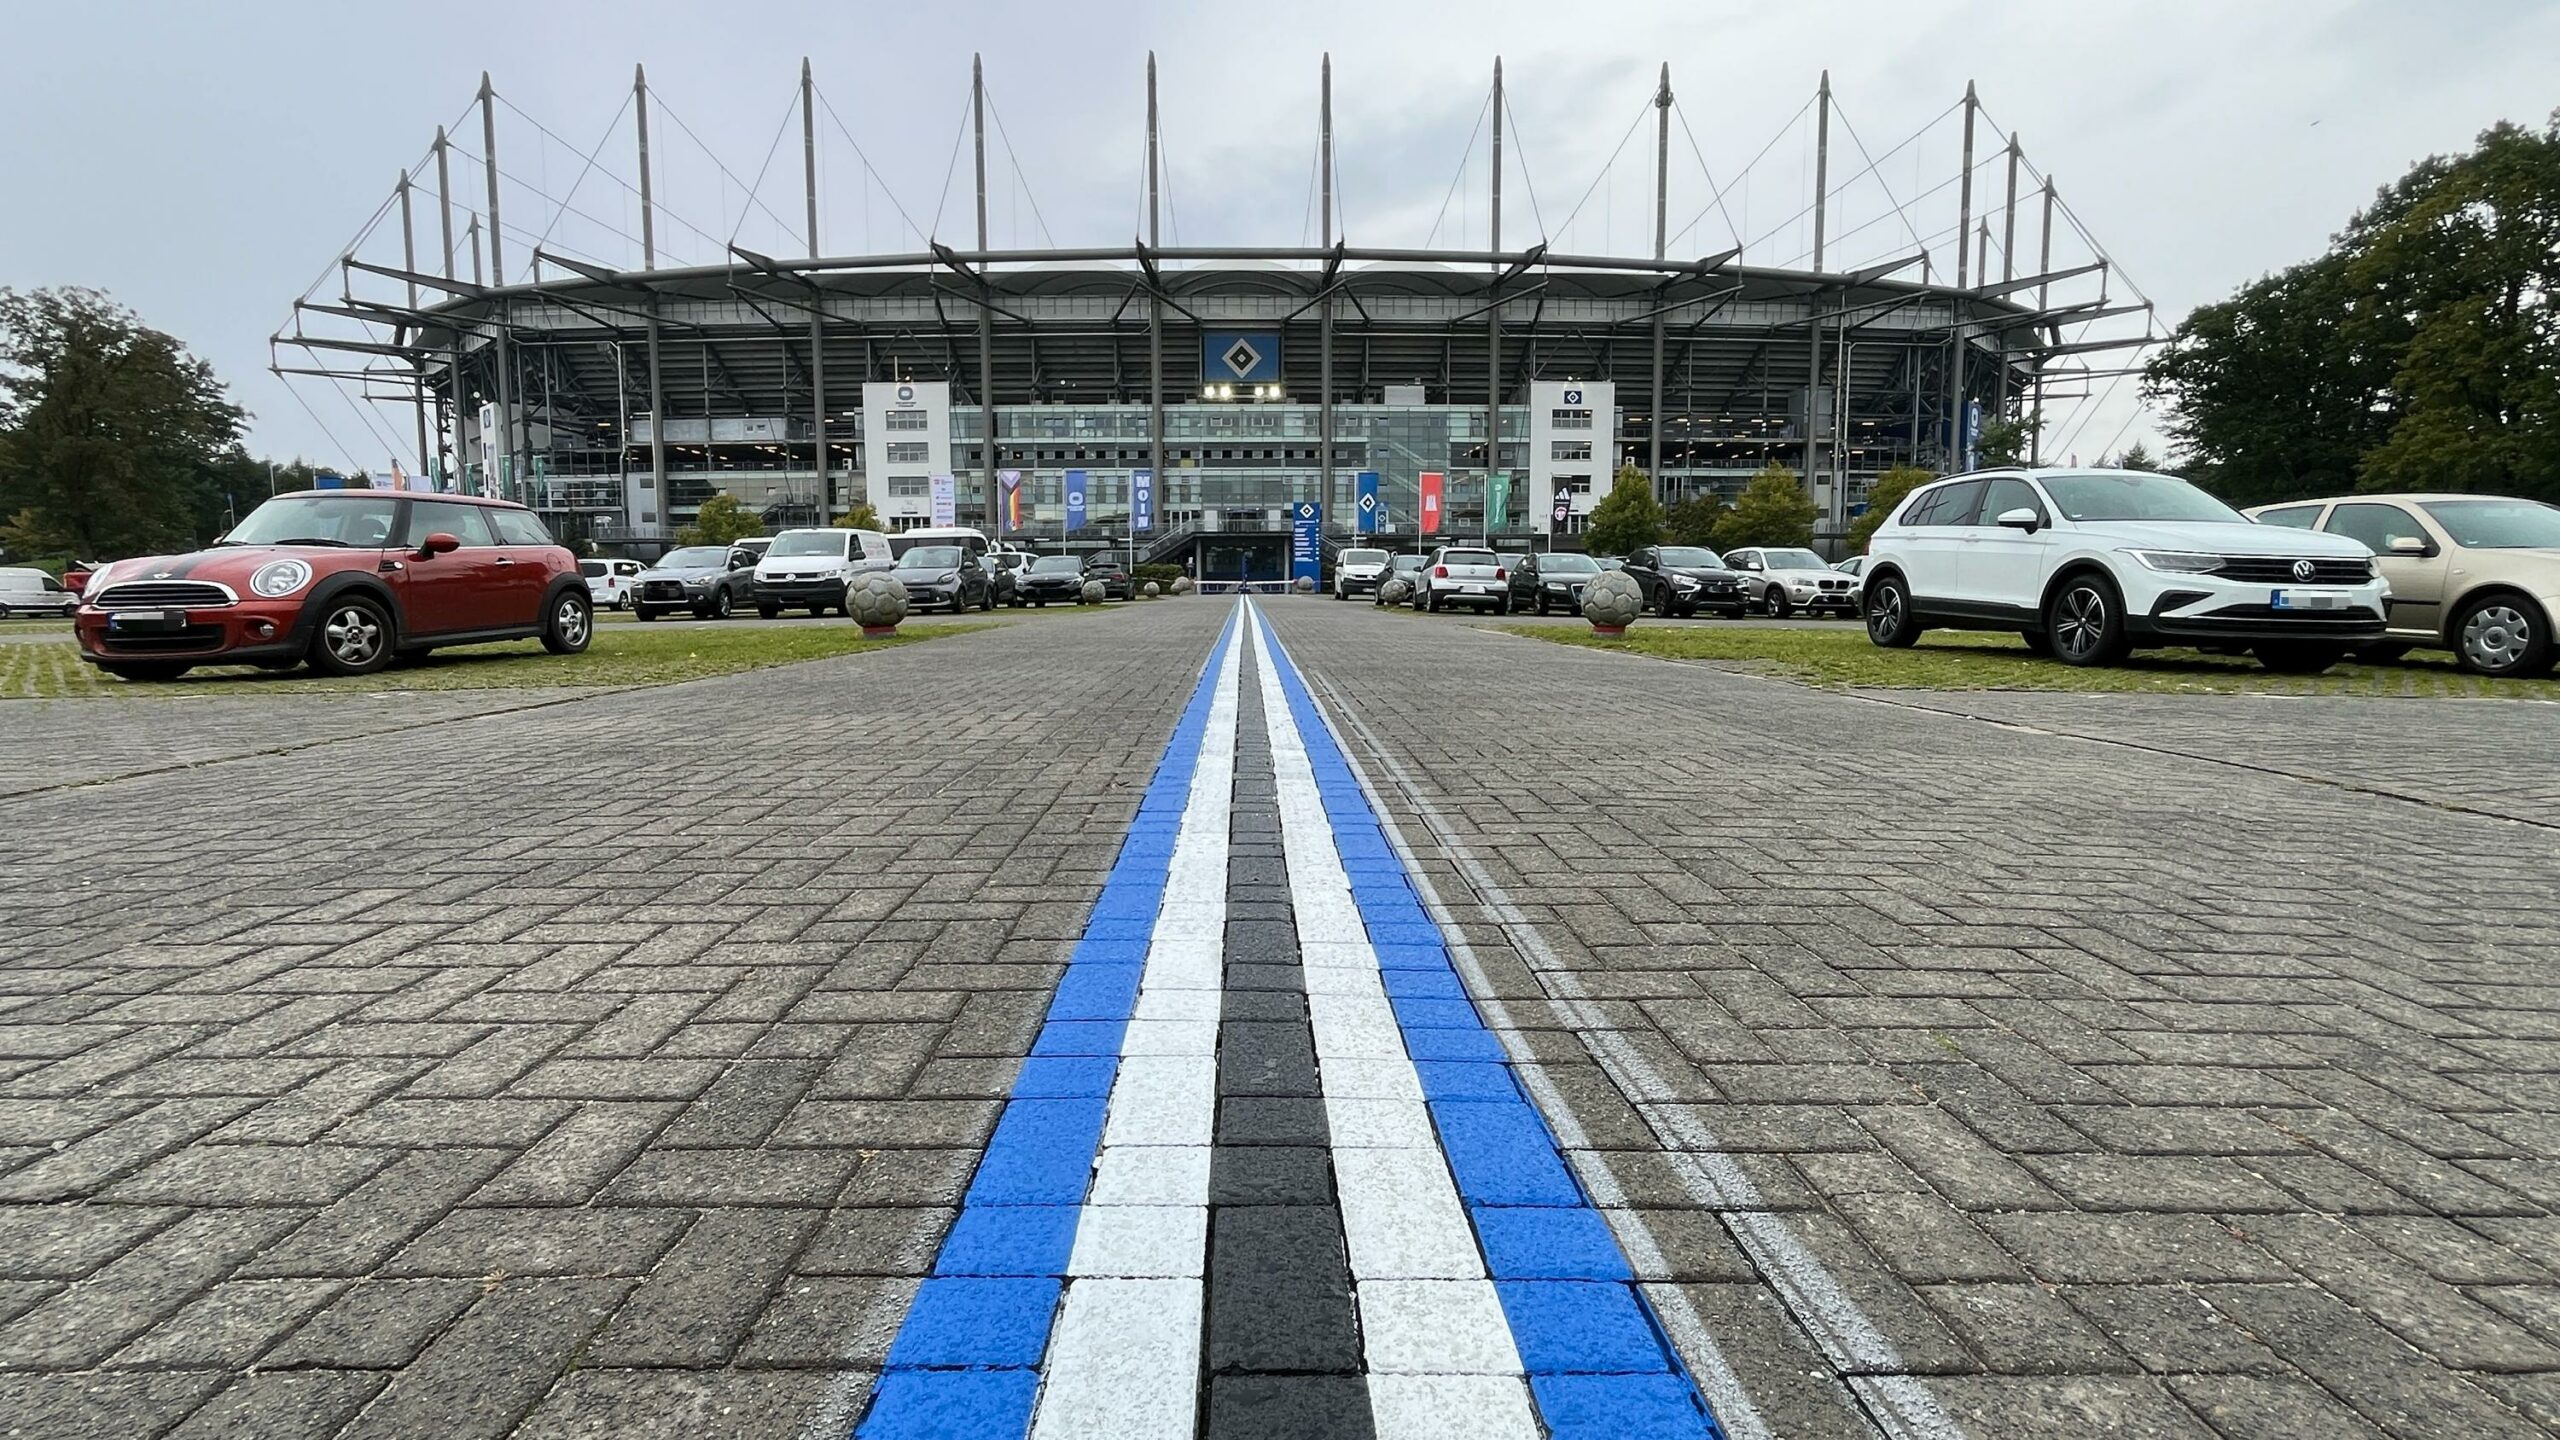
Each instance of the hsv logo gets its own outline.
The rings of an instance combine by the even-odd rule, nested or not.
[[[2307,558],[2295,561],[2291,571],[2297,580],[2308,581],[2314,578],[2316,571],[2315,563]]]
[[[1221,356],[1221,362],[1228,367],[1235,376],[1242,378],[1251,374],[1262,361],[1262,353],[1246,340],[1239,337]]]
[[[1580,405],[1583,401],[1583,391],[1579,389],[1568,389],[1563,392],[1563,403],[1567,405]]]
[[[1375,512],[1378,503],[1375,493],[1363,493],[1358,500],[1358,506],[1365,512]]]

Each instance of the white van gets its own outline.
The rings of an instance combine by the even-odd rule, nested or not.
[[[866,570],[888,568],[894,563],[889,537],[880,531],[839,528],[788,529],[776,535],[755,568],[753,589],[758,614],[770,620],[785,608],[805,606],[813,617],[832,607],[847,615],[848,588],[854,576]]]
[[[893,553],[902,556],[908,549],[921,545],[959,545],[983,560],[993,549],[1004,548],[993,544],[982,531],[969,527],[925,527],[899,531],[889,539]]]
[[[621,610],[630,607],[632,583],[646,567],[636,560],[616,558],[592,558],[579,561],[594,607]]]
[[[79,599],[50,574],[31,568],[0,568],[0,617],[38,615],[69,616],[78,608]]]

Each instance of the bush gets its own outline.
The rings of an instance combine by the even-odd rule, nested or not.
[[[1734,506],[1715,528],[1715,547],[1721,551],[1758,546],[1803,547],[1811,544],[1818,511],[1813,499],[1804,494],[1795,472],[1774,462],[1754,475]]]
[[[1135,567],[1132,573],[1133,584],[1141,587],[1152,580],[1169,591],[1175,580],[1182,578],[1183,572],[1179,565],[1163,564],[1142,564]]]
[[[1652,492],[1650,479],[1636,466],[1628,463],[1617,472],[1610,493],[1592,510],[1585,538],[1588,551],[1594,555],[1620,555],[1642,547],[1661,543],[1665,512]]]
[[[756,516],[746,511],[736,497],[724,492],[716,492],[702,502],[694,522],[679,529],[676,537],[678,545],[727,545],[739,539],[764,534],[764,526]]]

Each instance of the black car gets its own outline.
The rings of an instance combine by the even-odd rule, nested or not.
[[[989,553],[981,557],[982,563],[988,567],[994,603],[1019,608],[1027,604],[1027,596],[1021,591],[1021,583],[1035,557],[1024,551],[1006,550]]]
[[[1385,606],[1385,585],[1388,580],[1402,578],[1410,586],[1417,585],[1423,569],[1428,562],[1426,556],[1415,554],[1400,554],[1393,557],[1387,570],[1373,591],[1373,605]]]
[[[1643,591],[1645,607],[1665,616],[1689,617],[1704,609],[1732,619],[1743,615],[1747,603],[1742,579],[1716,552],[1704,548],[1683,546],[1648,546],[1626,555],[1622,571],[1636,580]]]
[[[1590,556],[1572,551],[1523,555],[1510,572],[1510,604],[1513,611],[1532,609],[1543,616],[1556,607],[1579,615],[1584,588],[1601,573],[1600,567]]]
[[[629,588],[636,617],[646,622],[679,611],[689,611],[698,618],[725,619],[738,607],[752,603],[755,556],[743,548],[713,545],[685,547],[670,552],[632,579]]]
[[[1103,583],[1105,599],[1129,600],[1134,598],[1134,586],[1131,574],[1122,558],[1114,552],[1098,552],[1086,558],[1083,567],[1083,579]]]
[[[1044,607],[1051,602],[1074,603],[1080,599],[1084,573],[1084,563],[1078,556],[1061,554],[1039,556],[1018,577],[1016,589],[1017,601]]]
[[[961,545],[921,545],[912,547],[896,559],[889,574],[906,588],[911,609],[948,608],[953,614],[962,613],[973,605],[982,611],[993,609],[994,591],[987,569],[973,552]]]

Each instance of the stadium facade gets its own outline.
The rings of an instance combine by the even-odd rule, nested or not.
[[[1994,280],[1960,242],[1953,281],[1932,280],[1927,251],[1846,273],[1824,267],[1819,202],[1811,268],[1747,266],[1732,252],[1677,259],[1663,252],[1660,160],[1653,256],[1576,255],[1501,243],[1499,73],[1496,69],[1494,217],[1481,248],[1365,249],[1334,236],[1329,65],[1322,123],[1323,244],[1259,248],[1156,245],[1153,71],[1149,68],[1148,239],[1117,248],[998,250],[985,244],[984,122],[979,129],[979,243],[900,254],[779,258],[736,247],[715,267],[613,270],[538,249],[511,272],[490,182],[492,282],[454,276],[449,159],[438,136],[444,273],[344,257],[347,274],[406,287],[408,303],[355,299],[298,308],[388,328],[390,343],[319,340],[301,325],[281,342],[369,355],[365,376],[406,375],[417,407],[421,471],[439,483],[527,498],[567,534],[648,554],[716,492],[729,492],[772,524],[811,523],[867,501],[892,528],[951,522],[1048,543],[1123,543],[1214,575],[1278,576],[1291,527],[1314,505],[1328,546],[1370,532],[1406,544],[1420,532],[1522,545],[1571,541],[1621,465],[1641,467],[1667,503],[1695,493],[1730,494],[1772,461],[1796,470],[1835,535],[1888,466],[1958,467],[1981,421],[2036,404],[2058,357],[2126,342],[2062,343],[2063,327],[2140,307],[2054,303],[2053,287],[2105,267],[2003,266]],[[1980,216],[1984,257],[1995,216],[2013,239],[2021,207],[2013,145],[2005,201]],[[648,236],[647,88],[638,80],[642,215]],[[1972,230],[1972,95],[1967,91],[1965,236]],[[1656,102],[1666,156],[1671,96],[1667,66]]]

